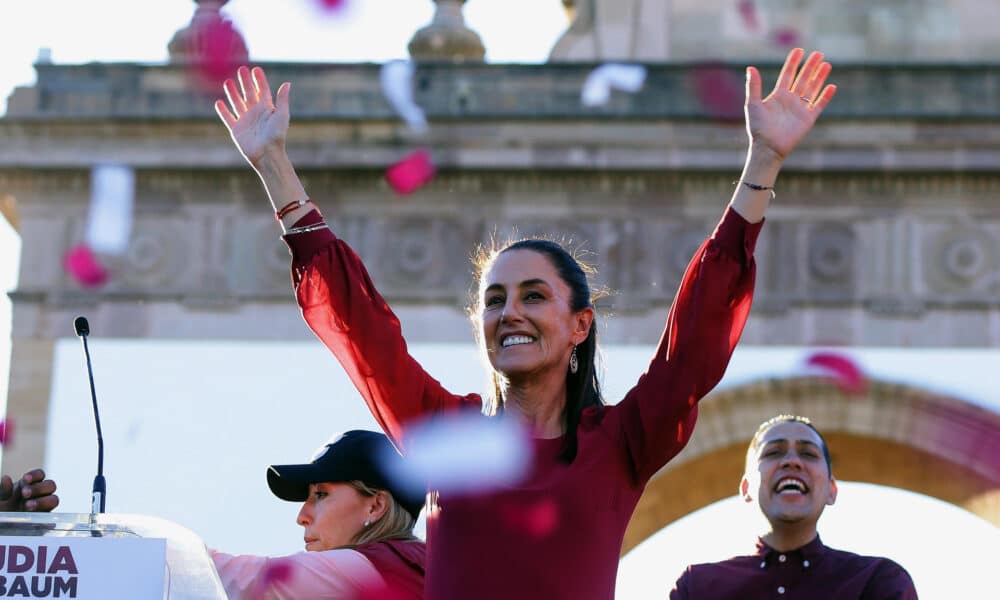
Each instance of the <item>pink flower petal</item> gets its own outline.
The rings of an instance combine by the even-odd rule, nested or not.
[[[106,283],[109,273],[97,257],[86,244],[78,244],[72,248],[65,254],[63,262],[64,270],[81,286],[89,288],[98,287]]]
[[[755,31],[759,28],[759,22],[755,5],[754,0],[738,0],[738,10],[745,26],[750,30]]]
[[[318,6],[323,10],[331,12],[337,11],[343,9],[348,2],[345,0],[317,0]]]
[[[726,67],[722,65],[707,65],[692,71],[690,82],[694,92],[706,114],[715,119],[739,121],[743,119],[743,109],[745,97],[745,87],[742,79]]]
[[[819,371],[832,380],[835,385],[844,393],[852,395],[864,394],[867,390],[867,380],[861,368],[848,356],[832,352],[824,351],[814,353],[807,358],[806,365]]]
[[[799,45],[800,41],[800,35],[792,28],[785,27],[776,29],[771,35],[772,42],[776,45],[783,48],[790,48]]]
[[[0,445],[5,446],[10,446],[14,436],[14,420],[11,416],[4,420],[0,421]]]
[[[290,561],[282,560],[272,560],[269,563],[262,576],[263,582],[268,585],[281,582],[285,582],[291,579],[293,572],[294,566]]]
[[[515,505],[503,504],[499,507],[499,515],[509,528],[518,530],[527,535],[537,539],[546,537],[555,531],[559,520],[558,508],[553,500],[549,499]]]
[[[287,582],[293,577],[294,565],[290,560],[276,559],[271,559],[268,563],[265,569],[255,583],[250,589],[247,598],[254,600],[262,600],[267,597],[272,597],[267,593],[274,585]]]
[[[386,180],[397,193],[407,195],[416,191],[433,179],[436,171],[431,159],[429,151],[425,149],[419,149],[410,154],[400,161],[390,166],[385,173]]]
[[[225,79],[233,76],[237,68],[248,61],[246,45],[241,34],[229,20],[221,18],[207,20],[198,26],[191,39],[194,46],[191,58],[191,71],[193,82],[196,86],[207,92],[218,93]]]

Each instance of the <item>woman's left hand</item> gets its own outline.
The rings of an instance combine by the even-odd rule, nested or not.
[[[773,90],[767,97],[762,99],[762,76],[756,67],[748,67],[745,112],[747,130],[752,148],[756,151],[769,152],[777,161],[783,161],[811,129],[836,92],[836,84],[824,85],[832,67],[823,60],[824,55],[817,51],[812,52],[803,64],[804,49],[796,48],[789,53]]]

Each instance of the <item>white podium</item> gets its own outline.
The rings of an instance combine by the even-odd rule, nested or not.
[[[0,512],[0,597],[73,598],[84,600],[226,600],[226,594],[204,543],[192,531],[166,520],[142,515],[121,514],[39,513],[16,513]]]

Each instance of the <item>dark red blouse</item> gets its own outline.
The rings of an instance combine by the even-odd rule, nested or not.
[[[888,558],[864,556],[826,547],[817,536],[812,542],[794,551],[780,553],[758,540],[756,555],[731,558],[723,562],[694,565],[687,568],[670,594],[670,600],[699,600],[703,599],[724,600],[768,599],[783,600],[916,600],[917,596],[912,580],[904,568]]]
[[[697,417],[696,403],[722,378],[750,311],[755,275],[753,249],[762,224],[749,224],[731,208],[690,262],[668,316],[665,330],[645,374],[618,404],[586,411],[578,428],[578,454],[570,465],[557,459],[563,439],[535,440],[532,474],[515,487],[476,497],[441,496],[427,516],[427,599],[613,599],[619,554],[625,529],[648,479],[687,444]],[[479,394],[455,395],[446,390],[408,354],[398,320],[375,287],[357,254],[327,229],[285,236],[293,255],[292,275],[298,302],[309,326],[339,360],[382,427],[405,451],[407,424],[434,412],[482,405]],[[295,224],[300,227],[320,220],[314,211]]]

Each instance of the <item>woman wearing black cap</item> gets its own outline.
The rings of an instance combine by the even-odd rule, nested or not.
[[[385,460],[401,460],[385,435],[371,431],[352,430],[335,437],[318,450],[310,463],[270,466],[267,471],[268,486],[281,499],[303,503],[296,522],[304,528],[305,552],[283,557],[234,556],[212,550],[212,557],[229,598],[280,599],[318,598],[338,599],[387,598],[395,600],[423,598],[424,570],[424,543],[413,535],[413,528],[423,502],[421,497],[397,486],[385,475]]]

